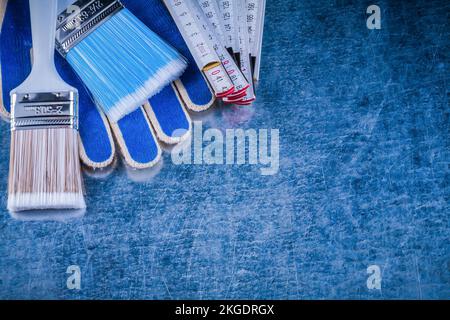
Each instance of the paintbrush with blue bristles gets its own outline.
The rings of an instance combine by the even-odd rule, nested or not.
[[[171,82],[179,78],[186,67],[186,61],[179,53],[148,28],[117,0],[79,0],[75,2],[68,0],[59,0],[59,12],[57,30],[57,49],[66,59],[90,91],[98,105],[103,109],[111,121],[116,122],[136,109]]]

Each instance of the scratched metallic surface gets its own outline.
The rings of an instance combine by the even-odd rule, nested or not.
[[[108,178],[85,177],[89,209],[84,217],[69,219],[64,222],[23,221],[14,219],[5,210],[7,181],[9,136],[7,124],[1,122],[0,185],[0,298],[75,299],[98,298],[127,299],[239,299],[297,299],[328,298],[385,299],[398,298],[417,299],[450,298],[449,135],[449,1],[377,1],[382,10],[382,30],[367,30],[366,23],[368,1],[326,1],[268,0],[262,79],[258,89],[259,99],[252,109],[234,110],[219,108],[201,117],[205,127],[234,128],[279,128],[281,137],[280,172],[273,176],[261,176],[259,166],[174,166],[167,152],[159,171],[148,172],[146,179],[129,175],[121,165]],[[81,269],[81,291],[66,289],[66,268],[77,264]],[[366,283],[369,265],[379,265],[382,273],[382,290],[369,290]]]

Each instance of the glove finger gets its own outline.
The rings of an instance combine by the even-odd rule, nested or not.
[[[149,102],[144,105],[144,108],[147,114],[159,140],[168,144],[175,144],[187,139],[190,135],[192,126],[190,118],[185,109],[182,101],[173,85],[170,85],[165,88],[158,94],[150,99]]]
[[[183,75],[179,79],[174,82],[175,86],[186,105],[187,109],[197,112],[204,111],[208,109],[213,105],[215,101],[215,97],[210,87],[206,81],[203,75],[199,70],[196,65],[190,63],[187,69]]]
[[[188,59],[189,63],[188,67],[184,74],[181,76],[180,80],[174,83],[187,108],[194,111],[202,111],[211,107],[215,101],[215,97],[203,75],[197,66],[192,56],[174,22],[172,18],[161,0],[124,0],[123,2],[126,7],[151,29],[164,39],[169,43]]]
[[[0,8],[5,8],[2,30],[0,37],[2,89],[1,95],[2,101],[0,108],[0,112],[9,117],[10,98],[9,92],[25,80],[31,69],[31,49],[32,43],[28,4],[27,0],[2,1]],[[79,122],[81,142],[80,147],[80,158],[85,165],[93,169],[104,168],[112,164],[115,153],[115,148],[108,122],[105,116],[99,112],[90,98],[89,94],[68,65],[61,57],[57,55],[55,61],[59,72],[66,82],[79,89]]]
[[[155,134],[146,115],[143,106],[123,118],[116,123],[111,123],[111,127],[125,162],[130,167],[136,169],[145,169],[154,166],[161,158],[162,151],[156,140]]]

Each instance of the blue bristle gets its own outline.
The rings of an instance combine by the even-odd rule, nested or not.
[[[111,121],[115,122],[133,111],[158,92],[181,75],[186,67],[186,61],[179,53],[150,30],[127,9],[123,9],[105,22],[67,53],[67,60],[92,93],[97,103],[108,116]]]

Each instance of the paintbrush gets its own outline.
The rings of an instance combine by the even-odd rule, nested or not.
[[[60,0],[59,9],[64,8],[58,16],[57,37],[57,49],[66,59],[90,91],[98,105],[103,109],[111,121],[116,122],[142,105],[150,98],[180,76],[186,67],[186,61],[174,48],[170,46],[138,19],[117,0],[80,0],[75,2],[68,0]]]
[[[57,0],[30,0],[30,8],[33,46],[33,65],[31,73],[23,83],[11,92],[11,143],[8,208],[12,212],[33,210],[54,209],[85,209],[85,204],[83,193],[78,147],[78,118],[77,113],[78,93],[76,89],[70,86],[63,81],[56,70],[54,62],[56,20],[57,14]]]

